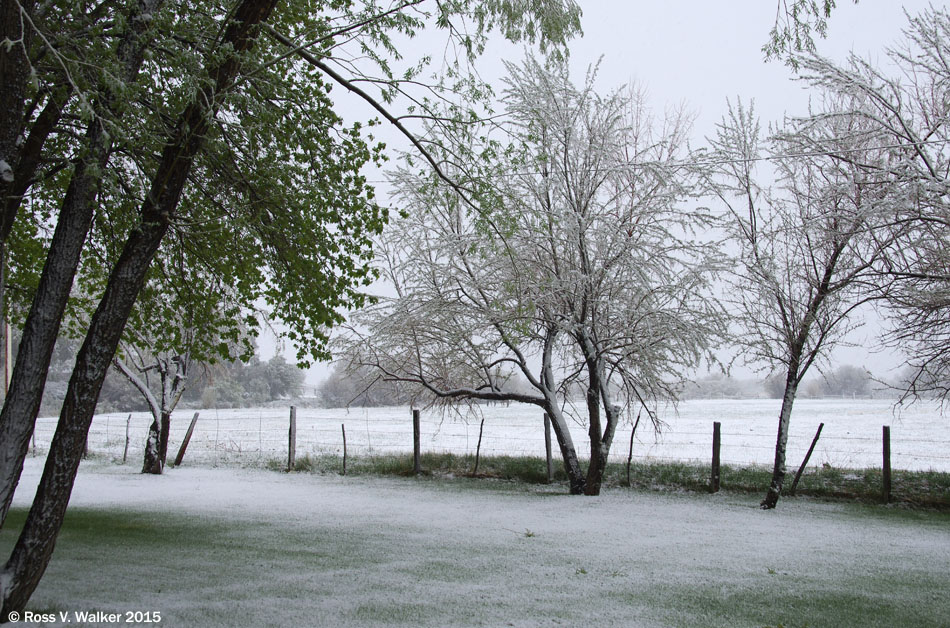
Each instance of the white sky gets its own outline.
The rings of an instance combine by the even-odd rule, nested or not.
[[[691,0],[669,0],[662,2],[603,0],[599,2],[582,2],[584,36],[570,43],[573,74],[580,80],[589,65],[599,62],[598,86],[605,91],[634,81],[647,90],[649,104],[657,111],[669,106],[684,105],[696,115],[692,144],[699,147],[713,132],[724,111],[727,99],[754,99],[756,110],[763,122],[806,113],[809,95],[803,83],[794,80],[791,70],[779,61],[765,63],[761,49],[775,20],[777,0],[733,0],[726,2]],[[889,0],[865,0],[856,5],[849,0],[840,0],[831,17],[827,39],[815,39],[819,53],[842,62],[851,51],[883,63],[885,48],[898,42],[906,22],[904,9],[914,15],[931,4],[923,0],[896,2]],[[865,349],[844,349],[834,355],[835,362],[861,364],[880,374],[898,364],[894,356],[883,354],[869,355]],[[501,57],[517,61],[522,49],[503,42],[494,49],[490,48],[478,67],[485,78],[503,75]],[[855,335],[854,341],[864,347],[876,344],[873,325]],[[307,380],[312,383],[321,380],[329,370],[325,364],[311,369]],[[261,338],[261,353],[266,359],[275,351],[273,338]],[[288,349],[285,354],[292,360],[293,352]],[[405,57],[415,57],[408,49]]]

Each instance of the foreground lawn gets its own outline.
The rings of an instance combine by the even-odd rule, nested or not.
[[[66,524],[48,572],[30,605],[33,611],[159,611],[164,626],[506,626],[570,625],[625,626],[945,626],[950,609],[950,514],[938,512],[799,499],[780,502],[778,511],[759,511],[756,496],[649,493],[615,489],[598,498],[569,497],[556,488],[478,480],[355,478],[233,469],[172,469],[162,477],[142,476],[127,468],[97,463],[82,468]],[[0,552],[9,552],[39,473],[38,463],[30,463],[10,521],[0,533]]]

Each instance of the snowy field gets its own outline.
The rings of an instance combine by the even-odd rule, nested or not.
[[[787,627],[813,626],[914,627],[946,626],[950,611],[950,518],[946,514],[799,499],[782,501],[776,511],[759,511],[756,496],[642,493],[617,490],[596,498],[566,496],[547,487],[525,487],[503,483],[276,473],[258,469],[181,467],[159,476],[141,475],[134,467],[100,460],[82,464],[63,531],[47,573],[28,608],[38,612],[160,613],[160,626],[192,627],[533,626],[664,627],[672,626]],[[41,470],[41,458],[29,459],[14,508],[27,507]],[[0,552],[8,552],[16,532],[9,526],[0,532]]]
[[[890,425],[893,469],[950,471],[950,417],[942,416],[938,405],[925,402],[898,409],[888,400],[801,400],[797,401],[791,422],[788,459],[790,467],[799,465],[820,423],[826,424],[810,464],[855,468],[880,467],[882,459],[882,426]],[[644,418],[637,431],[632,453],[637,461],[709,461],[714,420],[722,423],[722,463],[739,465],[772,464],[779,400],[701,400],[684,402],[662,412],[663,430],[657,434]],[[486,405],[474,413],[456,414],[422,413],[422,451],[475,454],[481,419],[485,419],[481,453],[544,456],[543,416],[536,408],[520,405]],[[296,456],[324,453],[342,454],[344,427],[349,454],[412,452],[412,421],[409,407],[358,409],[298,409],[296,413]],[[184,462],[208,464],[231,461],[253,462],[258,459],[286,459],[288,446],[289,408],[201,410]],[[97,415],[90,432],[89,450],[120,460],[125,452],[127,422],[129,437],[128,457],[138,464],[151,418],[147,413],[122,414]],[[182,410],[173,415],[169,457],[174,459],[195,410]],[[55,418],[43,418],[37,424],[36,445],[40,453],[47,447],[55,428]],[[619,428],[612,453],[613,460],[627,459],[631,424]],[[571,431],[581,454],[588,450],[586,428],[578,423]]]

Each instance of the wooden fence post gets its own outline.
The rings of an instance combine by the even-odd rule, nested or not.
[[[347,446],[346,439],[345,424],[341,424],[341,428],[343,441],[343,464],[342,475],[346,477],[347,457]]]
[[[421,473],[421,433],[420,418],[421,412],[417,409],[412,410],[413,424],[413,472],[417,475]]]
[[[130,425],[132,414],[130,413],[127,419],[126,425],[125,440],[125,444],[123,456],[123,464],[125,464],[127,460],[127,456],[130,442]]]
[[[476,454],[474,468],[472,474],[473,477],[477,475],[480,459],[480,449],[482,441],[484,424],[484,418],[482,418],[480,423],[480,427],[478,441],[476,450]]]
[[[289,435],[288,456],[288,460],[287,471],[293,471],[295,464],[296,427],[296,410],[295,406],[290,406],[290,413]]]
[[[793,497],[795,495],[796,489],[800,479],[809,461],[815,447],[819,439],[824,423],[820,423],[812,442],[794,479],[791,487],[789,493]]]
[[[626,486],[631,487],[631,471],[632,455],[635,433],[642,415],[638,413],[638,416],[632,428],[629,446],[627,463],[626,464]]]
[[[549,483],[553,482],[553,466],[552,453],[551,430],[551,421],[548,413],[544,413],[544,434],[545,442],[546,462],[547,482]]]
[[[186,450],[192,436],[199,416],[198,412],[195,413],[187,430],[174,462],[174,466],[178,467],[181,463]]]
[[[721,433],[721,422],[714,422],[713,429],[712,464],[710,492],[715,493],[719,491],[721,482],[720,473],[721,472],[720,463]]]
[[[883,429],[883,500],[885,504],[891,502],[891,458],[890,435],[890,427],[885,425]]]

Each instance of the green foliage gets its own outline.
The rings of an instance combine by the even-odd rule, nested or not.
[[[246,362],[234,361],[218,364],[205,370],[187,390],[184,399],[194,405],[204,408],[257,407],[276,401],[295,398],[301,394],[305,375],[296,365],[288,363],[280,354],[267,361],[262,361],[255,356]]]
[[[813,33],[824,39],[827,35],[828,22],[837,0],[781,0],[776,16],[776,21],[769,34],[769,41],[761,48],[767,59],[783,58],[787,64],[797,69],[798,65],[795,55],[802,52],[811,52],[815,50]]]
[[[242,58],[243,74],[223,99],[216,119],[196,160],[173,220],[128,325],[125,346],[154,352],[186,352],[200,362],[250,357],[262,306],[269,318],[282,322],[302,364],[328,358],[327,330],[342,320],[342,311],[367,304],[366,289],[375,277],[370,265],[373,241],[387,221],[387,210],[377,204],[362,169],[384,160],[384,146],[371,138],[374,122],[343,121],[324,74],[269,37],[259,37],[256,46]],[[119,45],[134,26],[137,1],[98,4],[93,11],[83,3],[67,0],[47,5],[32,18],[42,35],[31,55],[31,112],[43,108],[52,93],[66,93],[64,114],[45,144],[41,168],[29,193],[30,211],[20,211],[10,242],[9,309],[21,321],[30,303],[72,171],[70,161],[85,154],[84,131],[90,123],[102,124],[115,148],[105,166],[93,164],[90,171],[99,184],[98,208],[63,331],[80,338],[140,207],[168,136],[169,125],[207,78],[204,69],[229,52],[219,46],[220,18],[233,8],[228,0],[204,0],[198,3],[163,2],[147,18],[145,59],[141,70],[129,81]],[[475,117],[469,106],[490,96],[492,90],[454,63],[436,79],[422,78],[432,58],[404,59],[401,41],[433,26],[462,41],[469,62],[483,51],[490,30],[498,29],[507,37],[558,49],[579,29],[580,8],[573,2],[456,1],[440,4],[435,15],[407,3],[399,9],[383,8],[372,0],[301,0],[281,5],[270,22],[321,61],[341,60],[347,79],[368,81],[380,88],[383,102],[397,107],[405,86],[430,79],[435,93],[450,95],[469,105],[455,107],[458,117]]]

